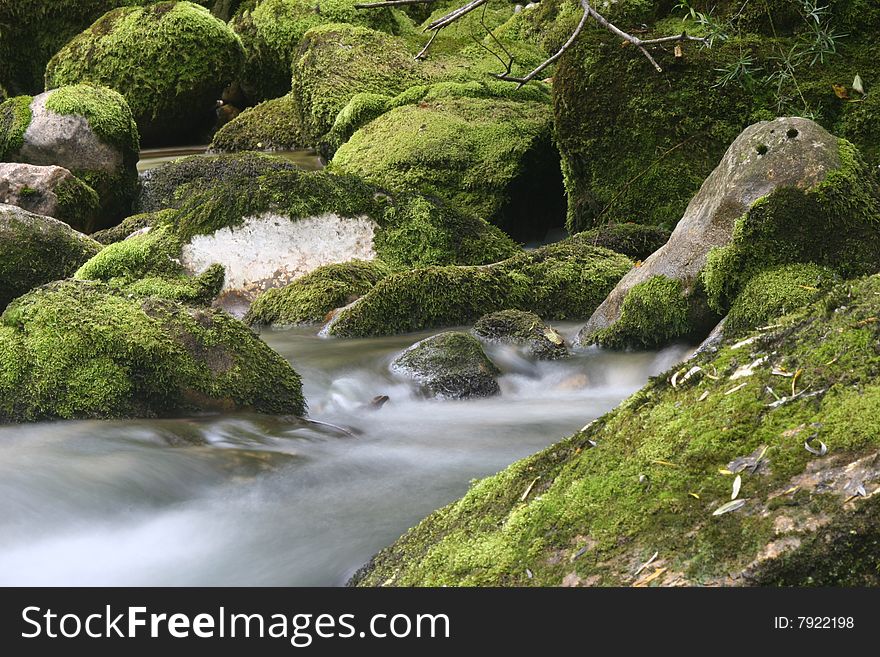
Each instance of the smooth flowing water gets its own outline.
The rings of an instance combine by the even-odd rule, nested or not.
[[[265,332],[263,338],[293,363],[302,376],[313,419],[346,428],[353,436],[332,427],[251,415],[220,416],[174,420],[48,423],[0,427],[0,585],[340,585],[375,553],[429,513],[465,493],[471,479],[485,476],[579,429],[643,385],[648,376],[663,371],[687,355],[689,348],[680,345],[657,353],[612,354],[592,349],[563,362],[531,364],[506,347],[491,350],[504,371],[501,395],[490,400],[431,402],[388,372],[392,356],[426,334],[364,340],[324,340],[305,330]],[[378,411],[368,405],[377,394],[391,399]]]
[[[141,150],[140,159],[137,166],[139,172],[147,171],[166,163],[171,162],[183,157],[195,155],[206,155],[208,146],[204,145],[147,149]],[[303,169],[310,170],[317,170],[323,168],[320,158],[315,151],[308,149],[290,151],[275,151],[267,154],[283,157]]]

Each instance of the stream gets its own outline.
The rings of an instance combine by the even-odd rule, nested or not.
[[[353,437],[333,427],[263,416],[233,415],[170,420],[78,421],[0,427],[0,585],[113,585],[260,585],[341,586],[371,556],[429,513],[466,493],[472,479],[488,475],[572,433],[689,354],[690,347],[674,346],[657,353],[610,353],[591,348],[566,361],[532,364],[506,346],[488,350],[505,373],[500,380],[503,394],[493,399],[447,402],[425,400],[406,382],[393,378],[387,367],[396,353],[429,333],[360,340],[320,339],[313,330],[264,331],[263,339],[292,362],[303,378],[312,419],[349,429]],[[367,409],[369,400],[383,393],[391,398],[380,410]],[[574,324],[557,327],[570,337],[578,329]]]

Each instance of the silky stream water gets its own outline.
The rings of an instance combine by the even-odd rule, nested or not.
[[[657,353],[614,354],[592,349],[564,362],[531,364],[506,347],[491,350],[504,371],[499,398],[472,401],[440,402],[422,399],[416,390],[391,375],[387,366],[395,354],[426,334],[363,340],[324,340],[305,330],[265,332],[263,338],[293,363],[302,376],[313,419],[344,427],[355,436],[328,427],[250,414],[173,420],[47,423],[0,427],[0,585],[340,585],[375,553],[429,513],[466,493],[471,479],[485,476],[573,432],[642,386],[648,376],[665,370],[687,355],[689,348],[680,345]],[[380,410],[369,409],[369,400],[383,393],[391,398]]]

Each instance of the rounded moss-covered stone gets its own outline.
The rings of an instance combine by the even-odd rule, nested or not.
[[[3,27],[3,36],[0,40],[0,79],[6,82],[9,90],[15,94],[35,94],[43,90],[45,69],[48,61],[63,46],[107,11],[123,6],[146,4],[150,0],[8,0],[0,3],[0,23]]]
[[[100,212],[100,201],[96,192],[64,168],[55,166],[40,166],[18,163],[0,163],[0,202],[17,206],[39,215],[48,216],[61,220],[80,232],[91,233],[99,220]]]
[[[461,399],[492,396],[501,392],[496,377],[501,373],[484,352],[479,342],[467,333],[447,332],[430,337],[415,344],[395,358],[391,365],[392,372],[416,381],[428,396],[443,399]]]
[[[293,78],[292,91],[302,112],[302,125],[309,145],[315,145],[331,130],[338,114],[357,93],[368,93],[394,96],[414,85],[425,82],[425,73],[404,41],[378,31],[352,25],[334,24],[314,28],[305,34],[292,66]]]
[[[654,379],[624,403],[575,434],[472,485],[464,497],[430,516],[372,559],[355,581],[364,586],[631,586],[635,583],[658,586],[880,586],[876,547],[880,539],[880,504],[876,495],[865,498],[856,490],[865,477],[876,478],[880,431],[880,350],[880,275],[839,284],[807,308],[770,322],[781,327],[752,334],[756,339],[746,343],[738,336]],[[719,468],[741,475],[741,508],[722,508],[730,501],[733,476],[719,475]],[[670,566],[635,572],[657,552]],[[817,450],[827,445],[827,454],[819,459],[804,448],[805,441]],[[539,480],[540,494],[522,495]],[[780,377],[778,372],[801,373],[795,378]],[[599,558],[581,558],[586,550]]]
[[[93,227],[113,225],[129,212],[137,181],[136,167],[139,156],[139,137],[130,109],[121,94],[106,88],[87,85],[76,85],[52,90],[33,97],[16,97],[0,106],[0,156],[3,160],[43,166],[59,166],[68,170],[97,193],[100,201],[100,217]]]
[[[539,360],[555,360],[569,356],[563,336],[546,324],[535,313],[515,310],[505,310],[485,315],[476,322],[473,333],[485,341],[514,344],[524,346],[528,355]]]
[[[609,224],[576,234],[574,238],[615,251],[637,261],[645,260],[668,241],[670,232],[660,227],[650,226],[630,222],[618,224]]]
[[[355,261],[333,264],[320,267],[282,288],[267,290],[257,297],[244,318],[245,323],[253,325],[266,325],[286,326],[324,322],[331,312],[354,301],[367,292],[391,271],[382,261]]]
[[[119,92],[128,100],[145,144],[177,143],[201,138],[213,124],[215,105],[224,88],[237,77],[244,59],[242,44],[228,26],[211,15],[207,9],[188,2],[161,2],[143,7],[121,8],[108,13],[71,41],[52,58],[46,69],[46,88],[85,82],[111,87]]]
[[[93,233],[90,236],[101,244],[107,245],[122,241],[136,233],[145,229],[150,228],[158,221],[157,216],[160,213],[141,213],[126,218],[119,225]]]
[[[463,211],[488,220],[518,240],[542,239],[550,227],[561,226],[564,203],[557,153],[551,139],[552,120],[546,104],[533,101],[521,102],[498,98],[438,97],[398,107],[380,116],[357,131],[336,153],[331,164],[332,170],[354,174],[390,190],[416,190],[448,201]]]
[[[785,265],[767,270],[756,275],[747,283],[732,305],[724,326],[724,335],[732,335],[766,325],[775,317],[793,312],[811,303],[817,297],[829,289],[840,279],[831,269],[810,263]]]
[[[394,274],[384,279],[359,300],[337,313],[323,331],[327,334],[340,337],[359,337],[395,334],[440,327],[469,324],[485,314],[507,309],[525,310],[553,320],[570,319],[588,316],[633,264],[624,256],[604,249],[568,240],[563,242],[520,254],[493,265],[477,267],[452,266],[423,268]]]
[[[300,43],[309,29],[329,23],[350,23],[394,33],[401,29],[394,11],[384,8],[363,11],[354,9],[358,0],[262,0],[257,3],[244,3],[230,24],[241,39],[248,54],[241,80],[243,89],[252,100],[259,101],[279,97],[291,90],[291,65]]]
[[[42,284],[71,276],[81,265],[101,250],[100,244],[70,228],[67,224],[51,218],[33,214],[15,206],[0,204],[0,310],[13,299]]]
[[[302,415],[305,411],[300,378],[287,361],[273,351],[240,322],[220,310],[189,307],[169,300],[116,294],[105,284],[72,280],[46,285],[17,300],[6,309],[0,322],[0,418],[6,421],[31,421],[56,418],[108,418],[168,416],[200,412],[246,410],[266,413]]]
[[[304,138],[301,126],[301,118],[298,106],[294,97],[290,94],[280,98],[269,100],[246,110],[221,128],[214,136],[209,149],[213,153],[222,153],[244,151],[274,151],[293,150],[305,147],[309,142]]]

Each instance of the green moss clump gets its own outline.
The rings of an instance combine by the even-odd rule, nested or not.
[[[93,239],[102,244],[107,245],[122,241],[137,232],[145,228],[151,227],[160,222],[159,213],[143,213],[128,217],[122,221],[119,225],[90,234]]]
[[[574,237],[587,243],[613,250],[637,261],[645,260],[668,241],[671,232],[659,227],[649,226],[630,222],[618,224],[609,224],[579,233]]]
[[[880,237],[880,196],[876,180],[854,146],[845,140],[839,140],[841,167],[829,173],[824,181],[811,189],[780,188],[755,202],[746,214],[736,222],[731,243],[710,252],[702,277],[710,306],[720,312],[725,312],[751,278],[759,272],[773,265],[810,262],[830,268],[846,278],[877,271],[880,267],[880,255],[873,246]]]
[[[501,373],[484,352],[479,342],[472,336],[459,332],[445,332],[420,341],[403,352],[391,364],[391,371],[417,381],[429,396],[444,399],[461,399],[492,396],[501,392],[496,377]]]
[[[395,274],[383,280],[356,303],[337,314],[326,329],[327,334],[342,337],[357,337],[394,334],[445,326],[463,325],[474,321],[484,314],[506,309],[530,311],[549,319],[570,319],[588,317],[632,265],[625,256],[600,248],[567,241],[520,254],[493,265],[477,267],[448,266],[419,269]]]
[[[398,191],[414,190],[443,199],[465,212],[489,220],[519,240],[541,239],[549,226],[559,225],[564,212],[557,153],[550,140],[551,122],[547,105],[532,101],[521,102],[497,98],[439,97],[395,108],[359,129],[336,153],[331,164],[331,170],[354,174],[385,188]]]
[[[475,484],[462,499],[433,514],[379,554],[355,579],[362,585],[558,586],[564,579],[583,585],[628,586],[659,569],[653,585],[810,584],[880,585],[876,527],[876,499],[851,499],[849,464],[863,457],[862,467],[871,468],[880,444],[880,386],[875,385],[880,371],[880,323],[880,275],[839,285],[808,308],[774,321],[780,328],[755,334],[745,347],[726,340],[715,353],[704,353],[657,378],[616,409],[578,433]],[[736,458],[761,455],[762,463],[741,471],[744,508],[715,517],[712,512],[730,499],[733,476],[722,474]],[[793,387],[805,394],[778,404],[776,397],[790,397],[791,381],[772,374],[780,370],[800,373]],[[826,457],[816,458],[802,445],[814,435],[829,448]],[[650,573],[636,572],[656,551],[663,559]],[[765,357],[751,368],[752,374],[731,380],[734,371]],[[671,386],[673,373],[682,374],[697,366],[703,369]],[[764,549],[779,539],[796,547],[774,551]]]
[[[569,353],[566,347],[562,336],[544,323],[535,313],[513,310],[504,310],[485,315],[478,320],[474,327],[474,333],[480,338],[487,341],[525,345],[529,356],[542,360],[554,360],[567,357]]]
[[[402,25],[398,21],[396,12],[385,9],[361,11],[355,9],[356,0],[264,0],[255,6],[243,5],[230,24],[243,41],[247,53],[247,57],[241,80],[243,89],[255,102],[282,96],[291,90],[291,64],[304,36],[310,29],[329,23],[349,23],[393,33],[400,33]]]
[[[377,93],[359,92],[354,95],[335,117],[332,127],[319,141],[316,146],[324,158],[331,159],[340,146],[350,139],[357,129],[382,115],[392,107],[393,99],[385,94]]]
[[[144,142],[150,144],[174,143],[197,139],[213,124],[215,102],[225,87],[237,77],[244,60],[244,52],[241,42],[231,29],[211,15],[207,9],[188,2],[161,2],[144,7],[120,8],[104,15],[88,29],[73,39],[52,58],[46,69],[46,85],[48,89],[85,82],[109,87],[121,93],[128,101]]]
[[[630,347],[645,348],[652,348],[664,345],[675,339],[686,337],[693,332],[690,317],[691,313],[687,295],[681,282],[661,275],[657,275],[633,287],[623,301],[619,320],[611,326],[596,333],[589,341],[614,349],[621,349]]]
[[[46,108],[60,115],[74,115],[84,117],[98,137],[130,157],[139,152],[140,147],[138,129],[125,98],[114,90],[104,87],[85,84],[76,84],[55,89],[46,99]]]
[[[267,413],[302,415],[305,411],[300,378],[289,364],[234,318],[221,311],[190,307],[156,297],[143,299],[114,293],[107,285],[73,280],[46,285],[15,301],[0,318],[0,417],[4,421],[34,421],[48,419],[139,417],[167,416],[209,411],[250,410]]]
[[[33,214],[12,206],[0,206],[0,310],[13,299],[42,284],[68,277],[85,262],[101,250],[101,245],[75,231],[62,222]]]
[[[216,153],[247,151],[273,151],[292,150],[306,146],[308,142],[303,135],[300,113],[296,99],[293,95],[289,94],[280,98],[269,100],[247,110],[222,127],[214,136],[209,151]]]
[[[774,317],[793,312],[809,304],[839,279],[834,272],[825,267],[809,263],[786,265],[769,269],[754,276],[745,286],[732,305],[725,324],[725,333],[730,336],[765,325]]]
[[[14,156],[22,148],[24,135],[32,119],[32,112],[30,108],[33,97],[29,96],[18,96],[7,100],[0,104],[0,161],[6,161]]]
[[[57,200],[56,219],[63,221],[80,232],[89,233],[94,230],[100,219],[101,205],[100,198],[96,191],[76,177],[63,179],[53,190]]]
[[[414,85],[425,81],[424,73],[403,41],[382,32],[345,24],[335,24],[316,27],[305,34],[292,66],[293,78],[292,91],[302,112],[303,129],[310,145],[317,144],[332,128],[338,114],[357,93],[369,93],[393,96]]]
[[[377,283],[390,273],[390,269],[380,261],[355,261],[322,266],[282,288],[267,290],[254,301],[243,320],[248,324],[285,326],[324,322],[329,313],[352,302],[370,290]]]

